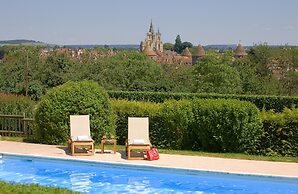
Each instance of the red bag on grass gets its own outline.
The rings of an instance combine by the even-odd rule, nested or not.
[[[159,158],[159,154],[157,148],[153,147],[150,149],[146,150],[147,160],[158,160]]]

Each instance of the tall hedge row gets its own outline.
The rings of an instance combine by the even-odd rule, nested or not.
[[[260,110],[264,109],[268,110],[272,109],[276,111],[281,112],[285,107],[289,108],[298,107],[298,97],[282,96],[275,96],[253,95],[241,95],[221,94],[217,94],[195,93],[178,93],[156,92],[149,92],[127,91],[108,91],[110,98],[117,99],[121,99],[141,101],[147,101],[159,103],[163,102],[169,99],[181,100],[182,99],[192,99],[196,98],[205,99],[236,99],[244,101],[248,101],[254,103]]]
[[[149,116],[150,120],[150,137],[153,144],[161,148],[174,149],[187,149],[226,152],[224,151],[237,152],[250,152],[256,150],[257,142],[261,135],[261,122],[258,109],[252,104],[248,102],[242,102],[238,100],[229,100],[217,99],[213,100],[201,99],[194,100],[168,101],[162,104],[116,100],[112,101],[112,105],[118,117],[117,126],[117,134],[119,137],[119,143],[123,143],[127,135],[127,116]]]
[[[155,136],[156,138],[155,131],[157,131],[153,129],[157,128],[158,129],[157,117],[158,117],[161,105],[156,103],[144,102],[131,101],[121,100],[111,100],[111,103],[113,110],[117,117],[116,124],[116,133],[118,137],[118,144],[124,144],[126,139],[127,139],[128,129],[127,130],[128,122],[128,117],[149,117],[150,126],[153,130],[150,130],[150,136],[154,140]]]
[[[291,109],[286,109],[280,113],[275,113],[272,111],[267,112],[263,111],[261,112],[263,123],[263,132],[258,151],[262,154],[269,155],[297,156],[298,156],[298,109],[289,110]]]
[[[193,103],[188,100],[174,101],[176,100],[169,100],[162,104],[161,113],[159,121],[158,136],[156,137],[157,141],[154,143],[159,146],[170,149],[194,149],[193,145],[195,144],[198,139],[191,134],[192,129],[192,125],[195,121],[193,111]]]
[[[25,113],[27,117],[31,117],[33,116],[34,102],[27,97],[14,95],[10,94],[1,94],[0,92],[0,114],[7,115],[22,115]]]
[[[251,103],[242,101],[235,100],[213,99],[215,100],[199,99],[193,100],[193,110],[194,122],[190,124],[193,131],[191,135],[200,140],[200,141],[193,145],[197,145],[200,143],[203,150],[220,152],[224,151],[235,152],[253,152],[257,149],[258,142],[261,136],[262,123],[260,117],[259,111],[256,106]]]

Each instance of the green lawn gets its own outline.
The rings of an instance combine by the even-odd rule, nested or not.
[[[292,157],[272,156],[268,156],[252,155],[237,153],[214,153],[198,151],[182,150],[174,150],[158,149],[159,153],[168,154],[188,155],[197,156],[213,157],[226,158],[238,159],[255,160],[267,161],[288,162],[293,162],[298,163],[298,157]],[[2,136],[1,138],[0,136],[0,140],[13,141],[23,142],[25,138],[19,137],[6,137]],[[125,146],[123,145],[117,145],[117,150],[125,150]],[[106,146],[105,144],[105,149],[109,149],[111,150],[113,149],[113,145],[111,145],[107,144]],[[99,143],[97,143],[95,147],[99,150]]]
[[[9,141],[24,142],[24,138],[22,137],[12,137],[0,136],[0,140]]]
[[[294,162],[298,163],[298,157],[293,157],[273,156],[268,156],[252,155],[237,153],[214,153],[198,151],[180,150],[169,150],[159,149],[160,154],[161,153],[168,154],[176,154],[185,155],[200,156],[213,157],[226,158],[237,159],[254,160],[269,161],[288,162]]]
[[[0,182],[0,189],[1,189],[0,193],[9,194],[57,194],[55,193],[64,194],[71,194],[78,193],[67,189],[62,188],[58,188],[41,186],[34,184],[20,184],[8,183],[1,181]]]

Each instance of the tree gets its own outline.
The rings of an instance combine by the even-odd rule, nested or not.
[[[32,64],[36,62],[34,58],[34,47],[28,46],[8,46],[3,48],[7,56],[4,58],[0,68],[0,90],[6,92],[10,92],[20,94],[25,94],[28,85],[29,79],[32,75],[31,68],[32,70]]]
[[[173,51],[174,47],[175,46],[171,43],[164,43],[163,46],[164,50],[169,50]]]
[[[224,93],[222,94],[228,93],[233,94],[241,92],[241,79],[239,73],[232,67],[228,64],[223,61],[219,58],[211,57],[207,56],[201,60],[197,61],[194,67],[195,85],[195,92],[219,93]]]
[[[263,89],[261,78],[256,72],[257,65],[248,59],[246,58],[247,59],[236,60],[232,63],[232,67],[234,67],[238,72],[241,78],[242,82],[242,89],[243,93],[248,94],[258,94],[262,93]]]
[[[175,52],[180,53],[183,51],[182,48],[182,42],[179,34],[178,34],[175,40],[174,49]]]
[[[285,78],[280,79],[282,87],[284,96],[285,95],[298,95],[298,72],[292,71],[290,71]]]
[[[162,64],[163,70],[164,68],[164,73],[163,77],[168,84],[169,84],[167,90],[168,91],[170,90],[174,92],[191,92],[195,89],[193,89],[194,81],[193,66],[189,66],[188,64]]]
[[[193,44],[189,42],[183,42],[181,47],[182,51],[187,47],[190,48],[194,47],[193,46]]]
[[[1,47],[0,50],[0,59],[1,61],[4,57],[5,53],[3,49]]]
[[[249,59],[257,65],[257,73],[261,76],[267,76],[271,73],[270,72],[267,66],[270,62],[271,54],[272,56],[271,51],[267,44],[263,44],[265,45],[260,45],[256,46],[249,51],[248,54]]]
[[[86,71],[84,79],[93,80],[99,83],[107,89],[112,90],[122,90],[145,91],[152,91],[158,90],[160,82],[162,79],[162,69],[160,65],[150,59],[145,55],[141,53],[134,51],[124,51],[119,53],[112,57],[103,58],[94,62],[93,64],[87,64],[89,67],[85,69]]]
[[[48,57],[47,58],[44,62],[44,63],[41,70],[40,68],[41,74],[41,81],[45,86],[49,88],[57,86],[62,84],[68,81],[66,78],[66,76],[69,70],[74,63],[73,62],[66,53],[54,53]]]

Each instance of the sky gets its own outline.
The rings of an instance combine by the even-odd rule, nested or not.
[[[298,45],[298,0],[83,0],[0,0],[0,40],[27,39],[62,45],[71,44],[138,44],[146,37],[152,19],[155,31],[160,30],[163,42],[174,43],[176,36],[179,34],[183,42],[188,41],[195,45],[200,44],[204,45],[217,44],[235,44],[240,43],[247,46],[264,43],[272,45]]]

